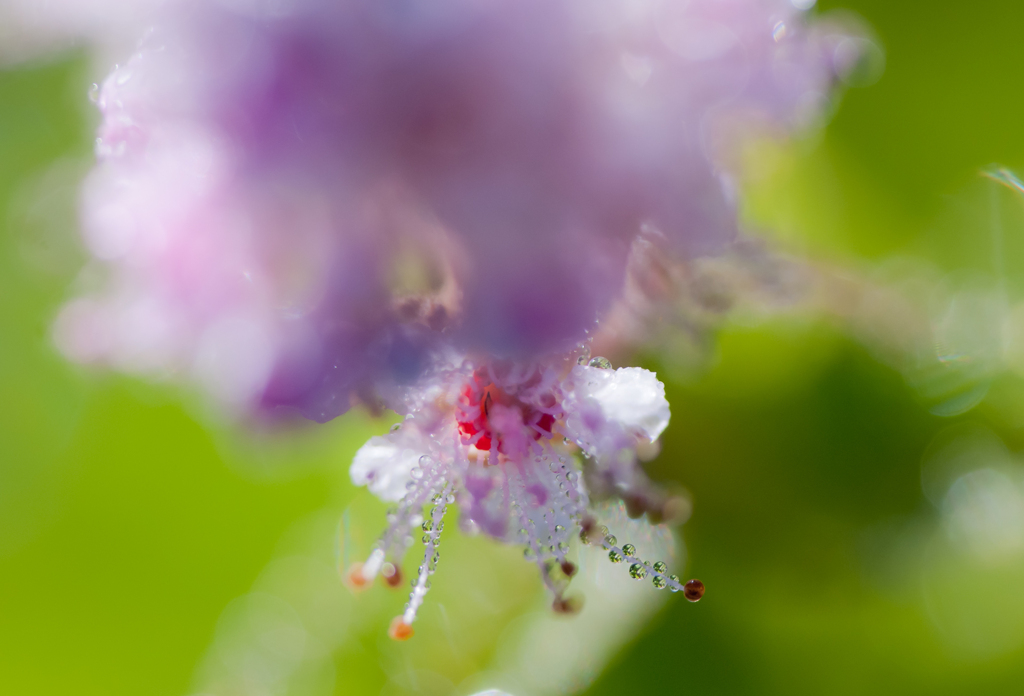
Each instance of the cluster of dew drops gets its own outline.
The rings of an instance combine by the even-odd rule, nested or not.
[[[683,584],[677,575],[667,573],[667,564],[661,561],[650,563],[639,558],[634,545],[629,543],[618,546],[618,540],[604,525],[599,525],[590,517],[583,521],[579,539],[585,544],[595,544],[607,551],[609,560],[616,564],[629,562],[628,572],[633,579],[642,580],[651,574],[653,586],[658,590],[667,588],[674,592],[682,591],[685,598],[691,602],[698,602],[705,594],[705,585],[698,579],[691,579]],[[605,357],[597,356],[592,358],[588,344],[582,343],[577,347],[580,352],[578,364],[600,369],[613,370],[612,363]]]
[[[580,539],[583,543],[599,546],[608,552],[608,559],[614,564],[629,563],[628,572],[633,579],[642,580],[651,575],[653,587],[660,590],[667,588],[674,592],[682,591],[685,598],[691,602],[697,602],[704,596],[705,585],[699,579],[692,579],[683,583],[677,575],[668,573],[668,565],[662,561],[651,563],[638,557],[636,548],[633,544],[625,543],[619,546],[617,538],[609,532],[608,528],[595,522],[592,518],[584,520],[580,534]]]

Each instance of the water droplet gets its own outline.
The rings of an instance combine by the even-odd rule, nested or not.
[[[617,538],[613,535],[609,534],[604,537],[604,542],[610,546],[614,546],[617,545]]]
[[[631,544],[626,543],[622,547],[622,552],[627,556],[631,557],[635,557],[636,553],[636,548]]]
[[[598,356],[589,361],[588,366],[591,367],[601,369],[612,369],[612,365],[610,361],[606,358]]]
[[[580,356],[577,362],[581,365],[585,365],[589,362],[591,354],[590,346],[586,343],[579,343],[577,348],[580,352]]]
[[[567,553],[569,550],[569,545],[563,542],[558,543],[558,550],[563,554]]]
[[[647,574],[647,570],[642,563],[633,563],[629,568],[629,573],[632,578],[639,580],[645,578]]]
[[[669,580],[673,582],[670,588],[672,592],[679,592],[680,578],[674,574],[669,576]]]
[[[527,547],[524,551],[523,555],[525,560],[530,561],[534,561],[538,558],[532,548]]]
[[[614,549],[610,550],[608,555],[611,562],[616,563],[620,563],[624,561],[624,557],[621,553]]]
[[[690,579],[684,586],[684,595],[689,602],[698,602],[703,596],[705,592],[705,586],[699,579]]]
[[[401,428],[402,423],[395,423],[390,427],[390,431],[393,432],[399,431]]]
[[[93,104],[98,103],[100,96],[100,87],[97,83],[93,83],[90,87],[88,91],[88,97]]]
[[[432,529],[432,521],[430,520],[425,520],[422,525],[422,529],[423,531],[428,532]]]
[[[555,525],[554,530],[555,532],[560,534],[561,533],[565,531],[565,527],[561,525]]]
[[[425,534],[424,536],[423,534],[421,541],[425,544],[429,543],[430,539],[430,535],[429,534]]]
[[[653,564],[653,570],[659,573],[664,574],[667,570],[667,566],[664,562],[658,561]]]
[[[453,494],[449,494],[446,498],[446,503],[449,504],[454,504],[455,502],[455,497]]]
[[[390,587],[394,588],[401,584],[403,577],[401,570],[392,563],[385,563],[382,567],[382,575],[386,584]]]
[[[419,467],[415,467],[410,470],[410,475],[413,480],[420,480],[424,477],[424,472]]]
[[[775,22],[772,32],[772,36],[775,42],[780,42],[787,36],[787,29],[786,24],[782,21]]]
[[[478,524],[474,521],[465,516],[461,516],[458,521],[460,530],[464,535],[471,536],[475,536],[480,532]]]
[[[663,589],[667,586],[667,582],[664,577],[658,575],[653,577],[652,582],[656,589]]]

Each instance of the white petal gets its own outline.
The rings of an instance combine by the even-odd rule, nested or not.
[[[395,444],[385,437],[377,436],[367,441],[356,453],[350,469],[350,475],[354,484],[367,486],[371,492],[386,501],[398,501],[405,495],[407,482],[411,480],[410,472],[416,466],[423,453]]]
[[[577,395],[584,398],[588,397],[596,402],[607,419],[617,422],[627,429],[642,434],[653,441],[667,428],[670,417],[669,404],[665,396],[664,386],[651,371],[636,367],[620,368],[616,370],[603,369],[586,366],[578,366],[573,369]]]

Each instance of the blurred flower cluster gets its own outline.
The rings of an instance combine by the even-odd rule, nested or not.
[[[503,0],[177,1],[153,9],[144,39],[91,94],[103,117],[96,142],[97,163],[81,189],[81,223],[93,268],[55,323],[56,342],[71,359],[196,384],[230,413],[248,418],[332,420],[356,403],[393,410],[407,419],[395,432],[368,442],[353,462],[352,479],[397,504],[371,557],[348,575],[358,587],[383,572],[393,585],[414,527],[423,527],[426,552],[405,611],[391,635],[405,638],[433,573],[446,506],[459,501],[463,528],[526,546],[561,611],[574,610],[564,586],[576,570],[565,554],[576,535],[603,548],[613,562],[627,561],[630,576],[700,599],[700,581],[685,584],[601,527],[591,501],[621,498],[630,514],[657,523],[681,516],[686,505],[652,486],[639,466],[669,422],[663,386],[651,371],[613,367],[590,353],[595,328],[605,317],[627,324],[639,301],[673,294],[665,282],[671,264],[725,251],[737,234],[734,162],[751,134],[782,134],[813,125],[827,112],[832,84],[855,68],[858,45],[843,25],[807,20],[793,4],[774,0]]]
[[[106,362],[130,371],[195,379],[220,401],[237,408],[292,409],[321,422],[345,412],[354,393],[371,400],[383,384],[410,382],[423,372],[440,343],[468,353],[525,358],[573,349],[621,290],[631,241],[649,228],[666,253],[693,255],[719,250],[734,236],[735,218],[721,140],[742,138],[741,124],[797,125],[826,99],[843,35],[828,26],[807,26],[787,3],[740,0],[678,4],[649,1],[561,2],[296,2],[283,3],[172,3],[158,15],[136,54],[115,69],[94,95],[103,117],[96,148],[99,162],[83,189],[82,222],[87,245],[107,275],[101,286],[68,307],[58,322],[59,343],[74,359]]]

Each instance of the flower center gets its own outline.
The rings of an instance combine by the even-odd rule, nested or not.
[[[458,400],[457,421],[463,444],[475,446],[478,450],[489,451],[494,449],[503,454],[509,455],[509,441],[515,439],[528,442],[538,441],[543,437],[550,437],[556,417],[541,405],[532,404],[498,386],[488,370],[478,369],[463,389]],[[555,406],[555,399],[548,394],[551,408]]]

